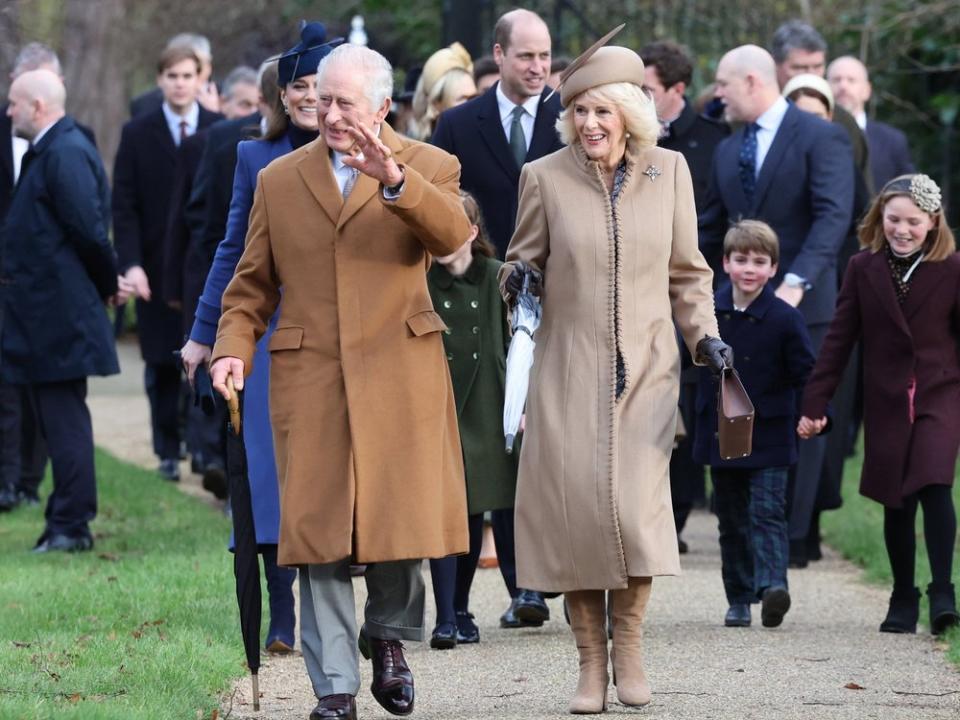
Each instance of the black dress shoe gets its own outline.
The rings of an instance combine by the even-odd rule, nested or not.
[[[752,621],[750,604],[732,604],[726,613],[723,624],[727,627],[749,627]]]
[[[470,613],[466,611],[456,611],[457,629],[457,634],[456,638],[458,644],[468,644],[479,643],[480,639],[479,629],[474,620],[474,616]]]
[[[25,506],[38,506],[40,503],[40,497],[34,492],[26,491],[21,489],[17,491],[18,503]]]
[[[535,591],[525,590],[521,590],[518,595],[514,607],[514,613],[519,620],[525,625],[538,627],[550,618],[550,614],[549,609],[541,593]]]
[[[684,540],[678,535],[677,540],[678,546],[678,550],[679,554],[686,554],[689,552],[689,548],[688,543]]]
[[[179,462],[176,458],[162,459],[158,467],[158,473],[165,479],[172,482],[177,482],[180,480],[179,467]]]
[[[212,463],[203,468],[202,487],[220,500],[226,500],[228,497],[228,484],[225,470],[222,465]]]
[[[511,603],[507,609],[500,617],[500,628],[513,629],[525,627],[537,627],[542,626],[543,622],[529,622],[521,620],[516,613],[516,609],[519,601],[519,595],[512,599]]]
[[[761,617],[762,625],[769,628],[779,626],[782,622],[784,617],[791,605],[791,601],[790,596],[786,588],[782,586],[773,586],[763,591],[761,603]]]
[[[388,640],[368,637],[372,657],[373,677],[371,692],[379,704],[391,714],[402,716],[408,715],[413,712],[415,696],[413,676],[402,653],[403,645],[399,640]]]
[[[11,488],[0,489],[0,512],[10,511],[16,508],[20,503],[20,499],[16,491]]]
[[[80,552],[92,550],[93,545],[93,539],[88,536],[69,536],[61,534],[43,535],[31,552],[39,554],[58,551],[67,552]]]
[[[458,631],[455,623],[442,623],[437,625],[433,631],[430,641],[430,647],[436,649],[452,649],[456,647],[458,641],[457,636]]]
[[[316,707],[309,716],[309,720],[326,720],[337,719],[356,720],[357,717],[355,699],[354,695],[344,694],[334,694],[320,698]]]
[[[808,566],[809,559],[807,553],[807,544],[805,540],[798,541],[792,540],[789,543],[789,548],[788,567],[792,569],[802,569]]]

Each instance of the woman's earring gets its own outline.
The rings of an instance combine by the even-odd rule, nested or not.
[[[285,103],[283,106],[284,113],[288,115],[289,115],[289,109],[287,105]]]
[[[630,132],[626,132],[625,135],[626,138],[630,138],[631,137],[631,133]]]

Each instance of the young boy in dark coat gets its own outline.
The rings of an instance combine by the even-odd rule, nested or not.
[[[801,313],[777,297],[767,283],[776,275],[780,249],[777,236],[766,223],[747,219],[731,227],[724,239],[723,269],[729,278],[714,297],[721,338],[733,347],[742,381],[755,407],[751,456],[730,460],[721,459],[716,435],[718,380],[704,367],[698,383],[695,461],[710,465],[719,522],[723,581],[729,605],[724,625],[741,627],[751,625],[751,603],[762,601],[762,623],[766,628],[780,625],[791,604],[787,586],[788,536],[785,508],[788,468],[797,461],[797,438],[795,433],[800,393],[816,359]]]

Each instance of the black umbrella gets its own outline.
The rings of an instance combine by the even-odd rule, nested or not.
[[[258,677],[260,664],[261,592],[259,562],[247,468],[245,448],[241,429],[242,395],[235,390],[231,376],[226,383],[231,396],[228,402],[229,413],[227,439],[227,467],[230,499],[234,532],[234,570],[242,636],[252,683],[254,711],[260,711]]]

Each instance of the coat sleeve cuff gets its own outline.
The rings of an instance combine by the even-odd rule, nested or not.
[[[211,323],[198,312],[190,333],[190,339],[198,343],[212,347],[215,343],[216,339],[217,326],[216,322]]]
[[[236,336],[222,336],[217,338],[216,342],[213,348],[211,359],[211,364],[223,357],[236,357],[243,361],[244,365],[244,377],[249,376],[252,370],[253,362],[253,355],[255,346],[246,339]]]

